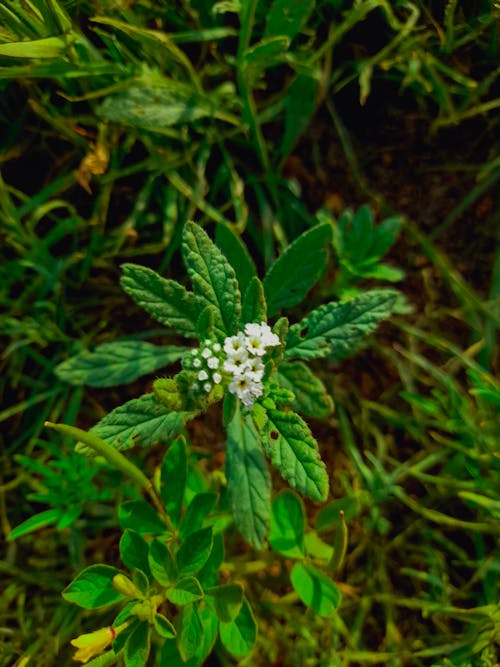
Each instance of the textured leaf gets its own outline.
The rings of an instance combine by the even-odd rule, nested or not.
[[[132,264],[122,264],[123,275],[120,283],[125,292],[134,299],[134,301],[159,322],[184,336],[197,338],[196,322],[204,304],[177,282],[162,277],[152,270],[148,268]]]
[[[252,649],[255,642],[257,631],[257,627],[253,613],[247,600],[245,598],[239,613],[237,617],[234,621],[227,623],[220,622],[220,636],[223,646],[233,655],[239,657],[243,657],[249,654]]]
[[[77,605],[86,609],[98,609],[113,604],[118,601],[125,599],[124,596],[117,592],[112,585],[113,579],[117,574],[123,574],[119,569],[105,565],[93,565],[80,572],[77,576],[62,593],[63,598],[67,601]]]
[[[318,280],[325,269],[328,257],[326,247],[331,240],[331,225],[327,223],[322,223],[305,232],[295,240],[271,266],[263,281],[269,316],[273,316],[281,309],[293,306],[301,302],[311,288]]]
[[[177,572],[175,563],[170,551],[166,544],[158,539],[154,539],[149,544],[149,549],[148,560],[151,571],[154,577],[159,584],[163,586],[167,586],[171,585],[177,576]]]
[[[157,401],[153,394],[145,394],[137,399],[133,399],[115,409],[107,415],[90,430],[95,434],[119,450],[127,449],[136,445],[144,447],[167,441],[178,434],[191,413],[185,412],[169,412]],[[79,452],[83,449],[79,445]]]
[[[290,0],[274,0],[267,15],[266,27],[264,33],[265,37],[280,35],[285,35],[291,40],[300,32],[314,8],[315,4],[314,0],[303,0],[295,2],[290,2]]]
[[[324,463],[320,459],[317,442],[313,437],[306,423],[296,414],[292,412],[283,412],[279,410],[267,410],[267,420],[263,433],[263,445],[273,464],[279,469],[282,476],[298,491],[316,501],[324,501],[328,494],[328,477]]]
[[[252,420],[250,416],[242,417],[239,404],[232,419],[227,426],[227,441],[226,470],[227,486],[233,513],[237,527],[248,542],[257,548],[261,548],[268,531],[270,515],[270,478],[259,437]]]
[[[285,359],[309,359],[321,357],[343,358],[355,350],[361,339],[376,328],[379,322],[389,316],[397,298],[397,293],[387,290],[375,290],[361,295],[348,302],[332,302],[321,306],[314,310],[299,323],[290,327],[286,340],[287,347],[285,353]]]
[[[280,386],[293,392],[295,398],[292,405],[296,411],[311,417],[319,419],[327,417],[331,412],[333,408],[333,403],[323,384],[310,370],[306,365],[301,362],[285,363],[280,364],[276,376]]]
[[[267,308],[264,291],[263,284],[257,277],[253,277],[249,283],[244,295],[241,315],[240,318],[240,329],[247,323],[253,323],[267,322]]]
[[[119,546],[121,562],[132,571],[136,569],[143,572],[151,579],[151,573],[148,562],[148,544],[141,536],[138,532],[130,529],[126,529],[121,537]]]
[[[169,87],[138,85],[133,85],[125,91],[116,93],[107,97],[97,111],[98,115],[107,120],[129,126],[142,128],[152,132],[162,132],[175,125],[182,123],[188,123],[212,114],[211,105],[208,100],[195,92],[179,86]]]
[[[125,650],[124,657],[125,667],[146,667],[150,651],[150,625],[146,622],[141,622],[129,636],[125,645]]]
[[[203,591],[200,584],[196,578],[191,576],[181,578],[173,587],[172,587],[167,590],[166,595],[167,599],[174,604],[180,606],[184,606],[202,598],[203,596]]]
[[[213,528],[207,527],[192,533],[185,539],[177,553],[177,564],[180,574],[184,575],[195,574],[201,569],[206,562],[210,554],[213,544]]]
[[[176,636],[175,628],[171,622],[162,614],[156,613],[153,620],[155,631],[163,638],[172,638]]]
[[[340,602],[340,592],[334,583],[324,574],[318,570],[313,565],[306,563],[296,563],[293,568],[290,575],[292,584],[294,589],[304,603],[315,611],[321,616],[328,617],[334,613]]]
[[[208,492],[206,493],[197,493],[194,497],[187,508],[182,520],[179,531],[180,538],[183,538],[196,531],[202,528],[203,522],[214,507],[217,500],[217,493]]]
[[[164,457],[161,468],[161,480],[160,491],[163,502],[174,527],[178,526],[181,515],[187,475],[187,460],[186,445],[183,438],[180,438],[171,444]]]
[[[208,304],[214,306],[216,313],[215,327],[219,334],[223,336],[232,335],[236,331],[241,308],[241,298],[234,270],[222,253],[214,244],[200,226],[192,222],[185,224],[182,247],[184,259],[193,287],[194,294]]]
[[[245,245],[237,234],[228,225],[218,224],[216,229],[215,238],[216,243],[227,259],[235,271],[239,287],[241,293],[244,294],[251,279],[257,275],[256,267]]]
[[[185,662],[194,657],[203,641],[203,630],[197,610],[197,607],[193,604],[184,606],[178,619],[177,636],[177,646],[182,659]]]
[[[305,555],[304,544],[305,522],[305,514],[302,502],[298,496],[292,492],[285,490],[274,498],[272,505],[271,520],[271,527],[269,539],[272,548],[285,556],[293,558],[303,558]]]
[[[93,352],[85,351],[59,364],[55,370],[57,376],[62,380],[75,385],[86,385],[94,387],[108,387],[127,383],[176,361],[186,352],[187,348],[173,346],[169,347],[161,347],[142,341],[117,341],[98,346]]]

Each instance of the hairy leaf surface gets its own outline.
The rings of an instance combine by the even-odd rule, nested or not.
[[[194,295],[215,308],[215,327],[218,333],[223,336],[232,335],[236,330],[241,308],[241,297],[234,269],[225,257],[199,225],[188,221],[184,229],[182,249],[185,264],[193,286]]]
[[[127,383],[176,361],[184,354],[187,348],[173,346],[167,347],[161,347],[142,341],[117,341],[99,345],[93,352],[85,351],[63,362],[56,367],[55,372],[60,379],[74,385],[86,385],[96,387],[108,387]]]
[[[140,306],[160,323],[187,337],[197,338],[196,322],[204,304],[193,293],[189,292],[181,285],[175,281],[163,278],[154,271],[148,268],[132,264],[122,264],[123,274],[120,283],[125,292]]]
[[[295,240],[271,266],[263,281],[269,316],[275,315],[280,309],[294,306],[302,301],[310,289],[318,280],[326,266],[328,256],[326,246],[331,240],[332,231],[330,223],[323,223],[305,232]]]
[[[289,363],[285,362],[280,365],[278,370],[276,376],[281,387],[288,389],[294,394],[293,406],[296,411],[311,417],[319,419],[327,417],[331,412],[333,407],[333,403],[324,385],[312,372],[306,365],[301,362],[297,362]]]
[[[397,298],[396,292],[387,290],[375,290],[361,295],[348,302],[332,302],[321,306],[313,311],[300,322],[290,327],[286,339],[287,347],[285,353],[285,359],[297,358],[306,360],[319,357],[344,358],[354,351],[362,338],[376,328],[379,322],[389,316]]]
[[[282,476],[295,488],[303,494],[317,501],[324,501],[328,494],[328,477],[324,463],[320,459],[317,442],[312,435],[306,423],[296,413],[270,409],[267,412],[267,420],[262,434],[264,448],[274,465],[279,469]]]
[[[269,473],[258,434],[250,416],[242,417],[239,404],[237,406],[234,415],[227,427],[228,438],[227,442],[226,469],[227,485],[236,524],[245,539],[251,544],[258,548],[262,548],[263,542],[267,534],[270,520],[270,498],[271,494]]]

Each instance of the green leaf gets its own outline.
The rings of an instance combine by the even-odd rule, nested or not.
[[[290,0],[274,0],[267,15],[266,26],[264,34],[267,37],[281,35],[285,35],[291,40],[299,33],[304,26],[315,5],[314,0],[302,0],[299,2],[290,2]]]
[[[332,232],[330,223],[322,223],[305,232],[295,240],[271,266],[263,281],[269,316],[273,316],[281,309],[293,306],[301,302],[311,288],[319,279],[326,267],[328,255],[326,247],[331,240]]]
[[[206,601],[221,622],[229,623],[235,620],[239,613],[243,602],[243,587],[239,584],[227,584],[210,588],[206,591],[205,596]]]
[[[125,667],[146,667],[150,651],[151,644],[150,631],[150,625],[146,622],[141,622],[135,629],[128,638],[125,647],[124,659],[125,663]]]
[[[63,592],[62,595],[65,600],[86,609],[98,609],[108,606],[126,598],[115,590],[112,584],[114,577],[118,574],[123,574],[119,569],[105,565],[93,565],[82,570]]]
[[[133,399],[113,410],[89,431],[98,436],[117,449],[124,450],[137,445],[143,447],[155,445],[159,442],[166,442],[179,433],[191,413],[187,412],[171,412],[159,403],[153,394],[146,394],[136,399]],[[82,452],[85,448],[77,444],[77,450]]]
[[[122,503],[119,508],[119,519],[120,527],[124,530],[128,528],[134,530],[140,534],[159,534],[167,532],[166,525],[149,504],[143,500],[133,500]]]
[[[107,97],[97,110],[97,114],[107,120],[129,126],[141,128],[149,131],[161,133],[175,125],[189,123],[212,114],[211,104],[208,99],[192,90],[173,82],[167,87],[152,85],[132,85],[125,91],[116,93]]]
[[[240,328],[243,328],[244,324],[249,323],[254,323],[267,322],[267,307],[265,297],[263,284],[257,277],[253,277],[249,283],[244,295],[241,315],[240,318]]]
[[[55,372],[60,379],[74,385],[86,385],[94,387],[108,387],[127,383],[176,361],[186,352],[187,348],[173,346],[169,347],[161,347],[142,341],[118,341],[98,346],[93,352],[85,351],[63,362],[56,367]]]
[[[0,56],[6,56],[16,58],[34,58],[38,59],[47,58],[57,58],[62,56],[74,39],[72,35],[66,36],[53,36],[35,40],[0,44]]]
[[[214,244],[200,226],[193,222],[189,222],[185,225],[182,245],[184,261],[193,286],[194,294],[200,299],[213,306],[216,312],[215,328],[221,336],[231,335],[236,331],[241,308],[241,298],[234,270],[222,253]]]
[[[217,500],[217,494],[210,492],[195,495],[188,507],[180,525],[179,536],[183,538],[200,529],[205,519],[213,509]]]
[[[213,543],[213,531],[212,527],[207,527],[192,533],[184,540],[177,553],[176,557],[179,574],[183,575],[194,574],[200,570],[206,562],[210,554]]]
[[[337,527],[340,522],[340,512],[343,512],[345,521],[349,521],[359,515],[363,506],[361,494],[348,497],[340,498],[330,503],[321,509],[318,514],[315,521],[316,528],[319,532],[330,530]],[[367,496],[367,503],[369,501]]]
[[[284,104],[285,106],[285,112],[284,135],[280,147],[280,152],[281,156],[286,157],[292,150],[296,142],[306,129],[316,108],[318,83],[317,79],[307,74],[299,74],[294,80],[288,89]],[[301,5],[304,3],[295,3]]]
[[[217,312],[213,306],[207,305],[202,311],[199,316],[196,325],[197,330],[200,340],[202,340],[213,337],[215,333],[215,324],[217,317]]]
[[[197,577],[202,584],[203,588],[215,586],[218,581],[218,576],[217,572],[224,560],[224,544],[222,535],[219,533],[214,535],[213,546],[207,561],[197,575]]]
[[[317,501],[324,501],[328,494],[328,477],[324,463],[320,459],[317,442],[312,435],[306,423],[296,413],[270,409],[266,411],[268,419],[263,432],[263,444],[266,452],[275,466],[279,469],[282,476],[295,488],[303,494]]]
[[[137,304],[163,325],[187,337],[197,338],[196,321],[203,307],[203,302],[197,299],[195,295],[176,282],[162,277],[152,270],[148,268],[132,264],[122,264],[123,275],[120,282],[124,291],[132,297]]]
[[[268,532],[270,513],[270,478],[258,433],[250,415],[243,417],[238,403],[233,417],[227,427],[227,442],[226,469],[227,487],[236,524],[244,538],[255,547],[260,549]]]
[[[37,514],[24,521],[13,529],[11,531],[8,536],[8,541],[11,541],[25,535],[38,530],[52,524],[56,523],[61,517],[63,509],[58,507],[59,508],[53,508]]]
[[[286,340],[285,359],[297,358],[306,360],[319,357],[344,358],[354,351],[363,337],[374,330],[380,321],[389,316],[398,296],[395,292],[387,290],[375,290],[361,295],[347,302],[340,303],[332,302],[321,306],[314,310],[299,323],[290,327]]]
[[[257,631],[257,627],[253,613],[247,600],[244,598],[240,611],[237,617],[234,621],[227,623],[220,622],[220,637],[223,645],[229,653],[237,657],[243,657],[249,654],[253,647],[255,642]]]
[[[271,36],[256,43],[249,48],[244,54],[242,64],[242,72],[248,87],[253,88],[264,71],[269,68],[284,62],[290,40],[285,36]]]
[[[87,667],[109,667],[116,664],[117,658],[117,654],[112,650],[100,655],[89,662],[85,663]]]
[[[217,245],[223,253],[233,268],[235,272],[241,294],[244,294],[252,278],[256,277],[257,273],[255,265],[245,245],[237,234],[233,230],[229,225],[218,224],[216,228],[215,237],[215,241]]]
[[[306,365],[301,362],[285,363],[280,364],[276,377],[281,387],[290,390],[294,395],[294,400],[292,404],[295,410],[308,416],[319,419],[325,418],[332,412],[333,406],[333,402],[322,382],[314,375]]]
[[[174,582],[177,577],[177,569],[173,558],[169,549],[165,543],[157,539],[153,539],[149,544],[148,562],[153,576],[158,583],[163,586],[169,586]]]
[[[180,579],[175,585],[166,591],[166,596],[169,601],[178,606],[183,606],[195,602],[203,597],[203,591],[199,582],[197,579],[191,576],[187,576]]]
[[[203,630],[197,610],[197,608],[194,604],[184,606],[177,620],[177,646],[182,659],[185,662],[196,655],[199,648],[203,641]]]
[[[156,613],[153,618],[153,622],[155,631],[163,638],[168,639],[176,637],[176,632],[175,628],[171,622],[164,616],[162,614]]]
[[[179,525],[182,509],[187,476],[187,461],[186,444],[183,438],[178,438],[169,447],[164,457],[161,468],[161,478],[160,491],[163,502],[174,527]]]
[[[166,640],[163,644],[160,656],[160,667],[200,667],[204,664],[206,659],[212,651],[218,634],[218,622],[217,618],[209,608],[206,606],[196,610],[203,630],[203,634],[194,656],[185,662],[180,656],[178,646],[175,640]]]
[[[333,615],[339,604],[341,596],[339,591],[335,584],[325,575],[310,564],[306,563],[296,563],[293,568],[290,575],[292,586],[304,604],[310,607],[320,615],[326,617]]]
[[[148,543],[143,539],[139,533],[134,530],[126,529],[123,534],[120,540],[119,547],[121,560],[126,567],[132,571],[136,569],[143,572],[151,579],[151,573],[148,562]]]
[[[285,490],[273,499],[271,511],[271,528],[269,537],[269,541],[273,549],[278,552],[287,557],[294,558],[301,558],[305,556],[304,543],[305,521],[305,514],[302,502],[298,496],[292,492]]]

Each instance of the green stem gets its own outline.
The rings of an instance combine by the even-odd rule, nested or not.
[[[148,493],[155,507],[166,524],[169,530],[173,532],[173,528],[167,515],[160,499],[152,483],[139,469],[117,450],[102,439],[94,434],[73,426],[59,423],[54,423],[46,421],[44,425],[78,441],[82,442],[101,456],[114,468],[121,471],[139,484],[142,489]]]

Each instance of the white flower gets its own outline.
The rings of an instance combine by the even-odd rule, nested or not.
[[[244,350],[246,347],[246,339],[245,335],[240,331],[237,335],[225,338],[224,345],[224,350],[227,356],[231,356],[243,348]]]
[[[191,348],[191,354],[194,356],[196,356],[198,352],[198,349],[197,348],[193,348],[192,350]]]
[[[279,337],[275,334],[272,331],[268,324],[262,321],[260,325],[261,331],[261,335],[264,341],[264,345],[267,347],[271,347],[279,345],[280,343]]]
[[[207,362],[208,367],[211,369],[217,369],[219,366],[219,359],[216,357],[210,357]]]
[[[221,350],[221,345],[219,343],[215,342],[212,346],[214,352],[220,352]]]
[[[212,351],[207,347],[206,347],[202,350],[201,355],[204,359],[207,359],[212,356]]]
[[[209,377],[207,371],[203,370],[201,370],[198,374],[197,376],[198,380],[203,382],[204,381],[208,380]]]
[[[224,362],[224,370],[235,375],[241,375],[244,369],[246,361],[248,360],[248,351],[242,347],[230,354]]]
[[[194,382],[191,386],[192,391],[195,393],[197,393],[199,391],[200,387],[200,385],[196,382]]]
[[[247,323],[245,326],[244,330],[247,336],[255,336],[260,337],[261,335],[261,324],[255,323]]]
[[[211,383],[210,382],[206,382],[205,384],[204,382],[203,388],[206,393],[208,393],[211,391],[212,387]]]
[[[212,379],[215,385],[216,384],[220,384],[221,380],[222,382],[222,377],[220,373],[217,372],[213,374]]]
[[[254,357],[248,359],[244,372],[245,376],[249,377],[253,382],[260,382],[264,376],[265,367],[260,358],[261,357]]]
[[[195,358],[193,361],[193,367],[198,368],[200,368],[202,363],[200,359],[199,358]]]
[[[247,349],[252,355],[263,356],[266,351],[264,341],[260,334],[258,335],[250,335],[246,337],[246,345]]]
[[[263,387],[261,383],[252,382],[250,378],[245,375],[236,378],[229,384],[229,391],[237,396],[247,408],[251,409],[252,408],[256,398],[262,395],[263,391]]]

